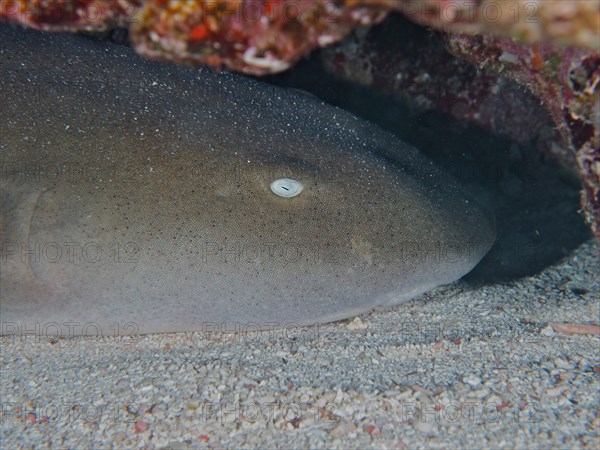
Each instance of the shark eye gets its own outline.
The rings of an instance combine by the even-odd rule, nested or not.
[[[282,178],[276,180],[272,182],[270,186],[272,191],[277,195],[281,197],[288,197],[286,198],[294,197],[301,193],[303,189],[303,185],[298,181],[292,179],[286,178]]]

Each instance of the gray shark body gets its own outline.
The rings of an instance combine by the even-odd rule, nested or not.
[[[47,334],[115,334],[190,331],[223,328],[231,331],[289,324],[305,325],[342,319],[382,306],[393,305],[467,274],[489,249],[495,236],[492,222],[458,185],[410,146],[365,121],[309,96],[231,74],[144,61],[126,47],[95,42],[71,35],[48,35],[0,25],[0,159],[1,169],[0,237],[1,241],[0,312],[4,335],[23,328]],[[279,196],[271,187],[272,181],[294,179],[303,189],[294,197]]]

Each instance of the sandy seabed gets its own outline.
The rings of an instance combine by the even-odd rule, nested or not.
[[[552,323],[566,323],[568,331],[582,328],[575,326],[596,323],[600,312],[600,281],[597,243],[588,240],[565,259],[532,277],[476,287],[463,281],[433,291],[396,308],[337,323],[305,328],[288,327],[268,332],[224,333],[189,333],[110,338],[54,338],[34,336],[6,336],[1,339],[1,440],[3,448],[50,447],[88,448],[131,447],[210,448],[233,447],[424,448],[480,448],[599,447],[600,336],[592,334],[571,335],[555,331]]]

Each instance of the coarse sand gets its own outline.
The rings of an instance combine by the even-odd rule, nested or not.
[[[212,332],[108,338],[61,338],[13,335],[1,337],[1,448],[57,447],[80,448],[138,447],[167,448],[318,448],[599,448],[599,396],[600,356],[598,324],[600,291],[598,244],[588,240],[565,259],[534,276],[478,287],[463,281],[433,291],[399,307],[332,324],[306,328],[287,327],[258,333],[246,328],[239,334]]]

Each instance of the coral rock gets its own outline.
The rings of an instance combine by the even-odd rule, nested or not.
[[[293,0],[3,0],[0,4],[0,18],[38,29],[60,31],[71,30],[101,31],[116,26],[129,26],[131,39],[138,52],[149,57],[222,66],[238,71],[254,74],[274,73],[284,70],[312,49],[341,40],[356,26],[378,23],[391,11],[400,11],[414,21],[455,33],[493,33],[531,42],[552,41],[597,49],[600,38],[600,0],[572,1],[568,0]]]
[[[449,39],[449,47],[453,53],[482,67],[487,67],[512,79],[525,86],[540,99],[550,113],[557,129],[562,136],[565,148],[571,151],[576,159],[583,181],[582,200],[587,222],[591,224],[596,237],[600,238],[600,54],[592,50],[574,47],[558,47],[549,43],[524,45],[507,38],[495,38],[488,36],[472,37],[468,36],[452,35]]]

